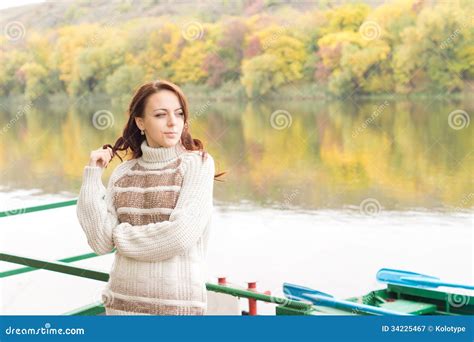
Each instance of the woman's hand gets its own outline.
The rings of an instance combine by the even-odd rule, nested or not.
[[[106,149],[102,148],[100,148],[91,152],[90,157],[89,166],[98,166],[102,168],[107,167],[107,166],[112,158],[113,156],[112,148],[108,147]]]

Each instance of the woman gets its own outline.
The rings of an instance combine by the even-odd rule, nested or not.
[[[201,142],[191,137],[188,125],[189,114],[187,100],[178,86],[168,81],[157,81],[144,84],[136,92],[129,106],[129,118],[122,135],[113,146],[105,145],[100,149],[91,152],[89,164],[85,167],[77,207],[77,216],[92,249],[99,255],[107,254],[116,248],[115,258],[107,285],[102,295],[107,315],[149,314],[154,315],[204,315],[207,309],[205,258],[213,207],[213,179],[223,174],[214,175],[214,162],[212,156],[206,153]],[[102,185],[101,177],[103,170],[115,155],[122,159],[116,151],[132,151],[131,159],[119,164],[113,172],[106,188]]]

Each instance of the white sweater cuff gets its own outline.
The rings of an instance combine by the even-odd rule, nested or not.
[[[83,176],[83,183],[87,184],[88,185],[97,184],[101,184],[102,186],[101,176],[102,178],[103,168],[96,166],[86,166],[84,167]]]

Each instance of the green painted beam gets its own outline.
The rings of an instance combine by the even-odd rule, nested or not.
[[[49,261],[36,259],[14,255],[10,254],[0,253],[0,261],[3,261],[20,264],[31,267],[35,268],[48,270],[52,271],[76,276],[91,279],[107,282],[109,278],[109,274],[107,273],[89,269],[70,265],[66,263],[57,261]]]
[[[77,199],[66,201],[36,206],[31,207],[14,209],[1,212],[0,213],[0,218],[5,217],[23,214],[39,211],[53,209],[67,206],[71,206],[77,204]]]
[[[0,261],[16,263],[35,268],[48,270],[71,275],[107,282],[109,278],[109,274],[104,272],[73,266],[63,262],[55,261],[49,261],[30,258],[4,253],[0,253]],[[273,303],[278,305],[301,310],[310,310],[313,306],[307,303],[285,299],[247,290],[209,283],[206,283],[207,290],[215,292],[228,294],[233,296],[258,300]]]
[[[8,277],[13,275],[25,273],[33,271],[38,270],[38,268],[30,267],[21,267],[23,268],[19,268],[2,272],[0,272],[0,278],[3,278]],[[73,262],[87,259],[99,256],[101,256],[94,253],[86,253],[88,254],[84,254],[57,260],[57,261],[62,262],[69,263]],[[112,253],[116,250],[114,249],[111,253]]]

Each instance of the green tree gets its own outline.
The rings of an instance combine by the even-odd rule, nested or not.
[[[434,8],[424,8],[417,19],[415,26],[407,27],[402,33],[402,43],[396,48],[393,61],[394,75],[399,93],[416,90],[435,91],[456,91],[462,89],[464,77],[472,77],[472,45],[473,31],[461,8],[441,5]]]
[[[0,95],[5,96],[12,94],[18,94],[24,92],[26,80],[26,75],[20,71],[21,66],[28,61],[28,56],[25,51],[14,49],[8,50],[9,43],[4,41],[0,46],[0,63],[2,66],[0,69]]]
[[[280,62],[276,56],[268,54],[264,54],[248,60],[243,60],[242,71],[243,75],[241,79],[241,82],[244,87],[248,97],[253,98],[265,94],[269,91],[283,84],[285,80],[281,70],[284,66],[279,64]]]
[[[143,67],[136,65],[122,65],[111,75],[107,77],[105,87],[108,94],[112,96],[120,96],[124,94],[128,96],[144,81],[145,71]]]
[[[106,44],[100,47],[92,47],[81,50],[76,59],[76,64],[70,85],[72,94],[79,95],[85,92],[98,92],[105,91],[106,78],[114,73],[114,71],[124,64],[125,58],[125,52],[122,42],[116,42],[112,40],[108,40]]]
[[[37,63],[33,62],[27,62],[20,68],[20,72],[24,74],[26,83],[25,86],[25,94],[28,98],[35,99],[46,94],[49,90],[48,83],[48,76],[49,74],[47,69],[41,65]]]

